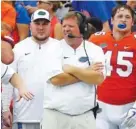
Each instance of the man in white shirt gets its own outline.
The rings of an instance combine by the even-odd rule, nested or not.
[[[13,87],[14,87],[18,89],[19,95],[18,101],[23,97],[24,99],[28,101],[29,99],[30,101],[33,97],[33,94],[28,91],[21,77],[16,73],[15,72],[14,70],[7,65],[6,65],[2,63],[1,64],[1,80],[2,84],[6,84],[11,83]],[[10,93],[8,89],[9,89],[13,88],[12,87],[10,88],[9,86],[5,89],[7,89],[5,92],[4,96],[1,97],[7,98],[9,96],[8,94]],[[3,99],[5,100],[4,105],[2,102],[2,112],[4,111],[3,109],[7,110],[5,109],[8,107],[5,107],[5,105],[7,102],[6,100],[8,99]],[[6,123],[2,123],[1,127],[3,127],[4,124],[8,125]],[[8,116],[11,118],[12,118],[12,115]],[[10,121],[7,122],[10,123]]]
[[[105,69],[104,65],[105,61],[104,54],[101,48],[97,46],[90,42],[84,40],[83,37],[86,25],[85,16],[78,12],[69,12],[63,19],[62,24],[62,28],[64,36],[64,39],[60,41],[61,43],[63,55],[61,63],[63,67],[63,69],[59,63],[56,65],[57,59],[54,58],[50,64],[48,70],[47,83],[45,87],[44,94],[44,112],[43,117],[41,123],[42,129],[94,129],[96,128],[94,115],[92,110],[96,105],[96,85],[102,83],[105,77]],[[92,69],[92,64],[96,63],[95,70]],[[56,70],[60,72],[59,74],[56,74]]]
[[[58,56],[59,57],[60,52],[60,48],[59,41],[56,40],[49,37],[50,31],[50,19],[49,14],[46,10],[40,9],[39,9],[32,14],[30,28],[32,35],[33,36],[29,37],[22,41],[17,44],[14,48],[14,58],[15,58],[12,64],[11,65],[14,70],[22,77],[25,82],[27,87],[34,95],[34,99],[31,101],[26,101],[22,99],[18,102],[16,102],[18,94],[18,93],[14,88],[13,93],[13,97],[14,101],[13,108],[13,124],[12,129],[38,129],[40,128],[40,124],[41,117],[43,113],[43,103],[44,87],[46,76],[46,66],[47,62],[49,62],[52,55]],[[8,121],[10,113],[8,109],[7,111],[4,112],[7,117],[6,116],[5,122]]]

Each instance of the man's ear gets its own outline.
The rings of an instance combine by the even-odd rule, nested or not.
[[[132,27],[134,24],[134,19],[132,22]]]
[[[111,23],[113,26],[113,18],[111,18]]]
[[[29,28],[30,30],[31,32],[31,28],[32,24],[31,22]]]

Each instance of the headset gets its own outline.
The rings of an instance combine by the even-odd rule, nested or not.
[[[86,49],[85,38],[84,36],[87,31],[88,31],[88,27],[87,20],[86,16],[80,12],[76,11],[74,11],[76,15],[79,22],[79,28],[80,32],[83,36],[83,45],[84,49],[87,59],[88,64],[90,67],[91,63],[92,62],[90,62],[88,54]],[[101,108],[99,108],[99,106],[96,100],[97,93],[97,89],[95,85],[94,87],[93,85],[95,94],[94,97],[94,108],[92,110],[94,114],[95,119],[97,114],[97,113],[101,112]]]
[[[84,35],[84,33],[88,31],[87,22],[86,16],[82,13],[77,11],[72,11],[74,12],[76,17],[77,17],[77,19],[79,22],[79,29],[81,34]],[[84,37],[84,36],[83,35],[83,37]]]
[[[76,11],[72,11],[74,12],[76,17],[77,17],[77,19],[79,22],[79,28],[80,32],[83,36],[83,45],[84,49],[87,59],[88,64],[90,67],[91,63],[92,62],[90,62],[88,54],[86,49],[85,40],[84,34],[88,31],[88,27],[87,20],[86,16],[80,12]],[[97,91],[96,86],[94,86],[94,90],[95,94],[94,99],[94,108],[92,109],[95,117],[96,119],[96,114],[98,113],[100,109],[98,103],[96,101],[96,96],[97,94],[96,91],[97,93],[96,89]]]

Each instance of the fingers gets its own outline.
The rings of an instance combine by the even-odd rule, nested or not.
[[[11,127],[11,123],[9,119],[5,121],[3,121],[3,124],[7,127]]]
[[[3,116],[3,124],[7,127],[11,127],[12,125],[12,114],[8,114],[5,116]]]
[[[98,72],[102,72],[103,68],[104,70],[104,66],[101,62],[97,62],[97,63],[91,65],[90,69],[91,69]]]
[[[135,126],[135,122],[132,118],[132,120],[128,121],[127,126],[128,127],[131,129],[132,128]]]
[[[22,96],[24,99],[28,100],[32,100],[34,96],[32,93],[28,92]]]
[[[123,127],[128,127],[130,129],[134,127],[135,125],[136,127],[135,123],[136,123],[133,119],[128,118],[127,117],[121,125]]]
[[[20,101],[21,98],[23,98],[28,101],[33,99],[34,95],[32,93],[28,92],[25,92],[27,93],[22,93],[24,94],[20,95],[16,102]]]

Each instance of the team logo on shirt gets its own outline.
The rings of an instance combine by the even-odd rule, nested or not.
[[[80,60],[78,61],[83,63],[88,61],[89,60],[88,57],[81,57],[78,59]]]
[[[102,48],[104,48],[108,46],[109,45],[105,43],[101,43],[100,46]]]

